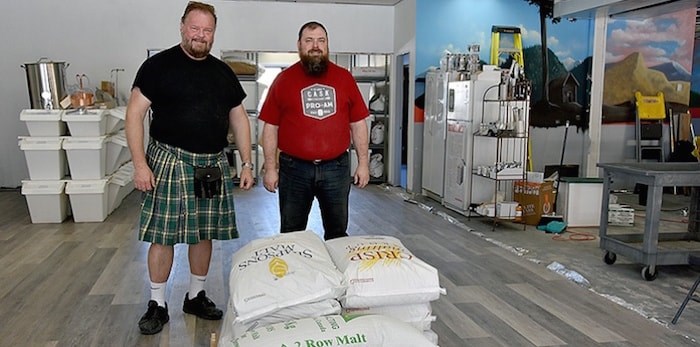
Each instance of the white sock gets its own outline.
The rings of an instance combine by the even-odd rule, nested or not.
[[[204,285],[206,278],[206,276],[199,276],[192,274],[191,273],[190,280],[190,288],[188,298],[192,299],[197,296],[197,295],[200,291],[204,290]]]
[[[166,286],[167,282],[159,283],[155,283],[151,281],[150,283],[151,289],[151,300],[153,300],[157,302],[159,306],[164,307],[166,306],[165,295]]]

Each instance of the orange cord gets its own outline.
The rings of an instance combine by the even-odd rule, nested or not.
[[[596,240],[597,238],[596,236],[586,233],[582,232],[570,231],[566,230],[565,233],[554,235],[551,240],[564,241],[587,241]],[[569,235],[563,235],[567,233]]]

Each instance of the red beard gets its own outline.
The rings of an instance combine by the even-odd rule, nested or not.
[[[307,74],[313,76],[317,76],[321,75],[327,71],[329,59],[327,54],[315,55],[305,54],[301,53],[300,58],[301,62]]]
[[[211,44],[204,42],[197,42],[197,49],[193,43],[197,41],[191,40],[184,43],[183,47],[188,54],[195,58],[202,58],[206,57],[209,53],[211,49]],[[202,48],[202,44],[205,46]]]

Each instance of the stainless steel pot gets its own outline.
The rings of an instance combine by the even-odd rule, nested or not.
[[[30,105],[32,109],[47,109],[60,108],[60,101],[67,95],[65,81],[65,70],[68,65],[64,62],[57,62],[51,61],[46,58],[42,58],[34,63],[26,63],[20,66],[25,69],[30,100]]]

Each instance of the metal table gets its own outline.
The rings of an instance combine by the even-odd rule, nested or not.
[[[669,232],[659,233],[659,224],[663,193],[663,188],[667,186],[700,186],[700,163],[663,163],[651,162],[647,163],[627,163],[597,164],[603,171],[603,192],[599,233],[600,239],[600,248],[606,251],[604,261],[608,264],[614,264],[617,253],[644,265],[641,273],[643,278],[648,281],[654,280],[658,274],[656,265],[671,265],[688,264],[688,256],[691,254],[700,256],[700,248],[675,248],[671,250],[658,250],[659,242],[670,241],[700,241],[700,232],[695,231],[683,232]],[[623,179],[636,183],[647,185],[648,189],[644,234],[621,234],[607,235],[609,195],[611,183],[614,178]]]

